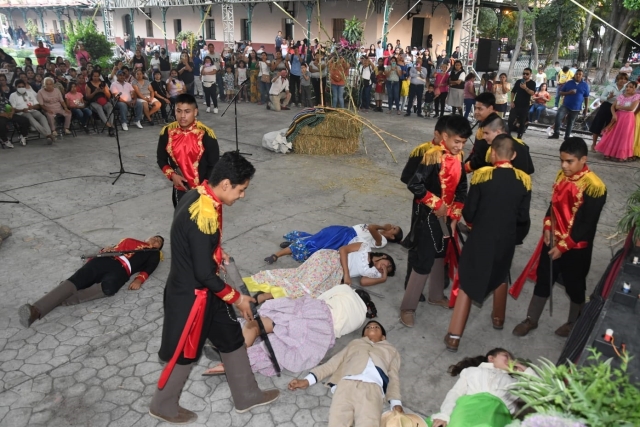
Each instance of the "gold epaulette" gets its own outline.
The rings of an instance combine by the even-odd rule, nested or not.
[[[515,138],[511,138],[515,141],[524,146],[526,146],[526,143],[521,139]]]
[[[601,197],[605,194],[606,190],[606,186],[596,174],[590,171],[579,180],[575,183],[580,187],[581,187],[584,193],[591,197],[597,198]]]
[[[420,157],[424,156],[425,153],[432,148],[433,148],[434,145],[431,140],[430,142],[426,142],[418,146],[411,151],[410,156],[411,158]]]
[[[471,180],[471,184],[474,185],[486,182],[492,179],[492,175],[495,168],[491,166],[486,166],[478,169],[473,172],[473,175]]]
[[[557,183],[563,180],[564,176],[564,174],[561,169],[560,171],[558,171],[555,181],[555,183]]]
[[[208,134],[211,138],[216,138],[215,134],[213,130],[202,123],[198,121],[197,123],[196,121],[196,127],[201,130]],[[173,122],[165,126],[161,129],[160,135],[162,135],[168,130],[174,129],[179,127],[179,123],[176,121]]]
[[[479,127],[476,133],[476,137],[475,135],[476,140],[483,139],[484,139],[484,131],[483,127]]]
[[[531,191],[532,187],[532,185],[530,175],[519,169],[515,168],[513,168],[516,178],[522,182],[525,188],[529,191]]]
[[[442,146],[436,145],[431,148],[424,153],[423,159],[421,163],[428,166],[428,165],[439,164],[441,161],[442,155],[444,150]]]
[[[199,230],[206,234],[215,234],[218,229],[218,214],[212,198],[205,194],[203,194],[204,189],[200,186],[197,188],[200,193],[200,197],[189,206],[190,219],[196,223]]]
[[[487,150],[485,157],[485,162],[487,163],[491,163],[491,155],[492,147],[489,147]]]

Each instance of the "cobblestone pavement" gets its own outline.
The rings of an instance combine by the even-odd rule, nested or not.
[[[169,183],[154,164],[158,128],[120,132],[126,170],[147,174],[143,177],[125,175],[113,186],[107,172],[118,170],[115,141],[103,135],[67,137],[48,148],[41,140],[0,152],[0,200],[20,200],[18,205],[0,204],[0,224],[10,225],[14,234],[0,247],[0,427],[39,426],[151,426],[161,424],[146,413],[161,370],[157,357],[163,320],[162,294],[170,263],[171,245],[167,240],[165,260],[139,291],[122,290],[113,297],[72,307],[60,307],[26,330],[18,324],[17,308],[24,303],[34,301],[81,266],[80,255],[114,243],[124,236],[143,238],[159,233],[168,237],[172,213]],[[365,132],[366,153],[344,157],[315,157],[271,154],[260,147],[262,133],[286,127],[292,114],[268,112],[254,105],[240,104],[240,149],[250,152],[258,171],[245,199],[226,210],[224,245],[246,275],[266,268],[262,259],[276,250],[283,234],[292,229],[315,231],[327,225],[369,222],[392,222],[401,224],[408,232],[410,195],[397,179],[411,147],[430,138],[435,121],[372,113],[364,116],[390,132],[409,141],[387,140],[399,161],[397,165],[373,133]],[[385,248],[397,260],[398,275],[372,290],[385,298],[373,297],[390,341],[402,352],[401,386],[405,407],[425,415],[436,410],[455,380],[446,375],[446,367],[465,356],[480,354],[500,345],[525,358],[557,358],[564,342],[552,333],[565,319],[568,302],[561,289],[556,290],[556,315],[542,319],[539,329],[526,338],[514,338],[509,330],[523,318],[533,287],[527,284],[519,301],[509,300],[505,331],[494,331],[489,326],[491,300],[482,307],[474,307],[458,355],[446,352],[442,343],[450,315],[439,307],[420,305],[415,329],[403,328],[397,320],[407,255],[397,244]],[[286,390],[286,383],[304,373],[284,373],[281,378],[256,377],[262,387],[277,387],[283,392],[277,403],[242,414],[235,413],[225,378],[200,376],[210,362],[203,358],[194,369],[182,395],[182,405],[198,413],[197,425],[234,426],[325,426],[332,397],[321,385],[293,393]],[[598,233],[589,284],[591,290],[612,256],[605,237],[611,234],[625,200],[637,180],[638,164],[607,164],[596,154],[592,167],[609,186],[609,195]],[[513,262],[513,275],[520,273],[536,243],[557,167],[557,141],[547,141],[543,133],[531,130],[525,139],[531,147],[536,168],[531,233]],[[233,116],[209,115],[202,119],[217,132],[222,150],[233,149]],[[358,335],[358,331],[338,340],[329,357]],[[294,260],[278,260],[277,267],[295,267]]]

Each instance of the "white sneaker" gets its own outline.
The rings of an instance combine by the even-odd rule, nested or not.
[[[559,108],[554,106],[553,109],[553,110],[557,111],[558,109]]]
[[[552,127],[548,127],[546,130],[546,132],[549,137],[553,135],[554,131]]]
[[[210,107],[207,107],[206,110],[207,113],[210,113],[211,111]]]
[[[140,122],[141,121],[137,121],[134,123],[139,129],[143,129],[143,127]]]
[[[20,144],[24,146],[28,145],[27,144],[26,138],[24,136],[20,136]]]
[[[208,103],[205,101],[204,100],[203,105],[206,105]]]
[[[0,142],[4,147],[9,148],[14,148],[13,144],[9,141],[3,142],[0,141]],[[23,144],[26,145],[26,144],[27,143]]]
[[[216,114],[218,113],[218,108],[215,108],[214,106],[213,113]]]
[[[124,131],[128,131],[128,125],[126,123],[122,123],[122,130]]]

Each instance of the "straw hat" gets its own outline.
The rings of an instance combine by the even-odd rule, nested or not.
[[[422,418],[415,414],[402,413],[395,411],[391,410],[386,412],[382,414],[381,423],[381,427],[427,427],[426,422]]]

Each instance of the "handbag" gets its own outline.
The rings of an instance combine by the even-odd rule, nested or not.
[[[270,83],[271,82],[271,78],[269,74],[263,74],[261,77],[261,82],[268,83]]]
[[[425,215],[423,204],[419,203],[416,210],[416,214],[413,219],[410,231],[401,243],[401,246],[406,249],[410,250],[414,249],[417,245],[417,236],[419,232],[423,229],[424,224],[427,219]]]
[[[97,103],[101,106],[103,106],[107,104],[107,102],[108,102],[106,97],[101,97],[97,99],[96,102]]]

